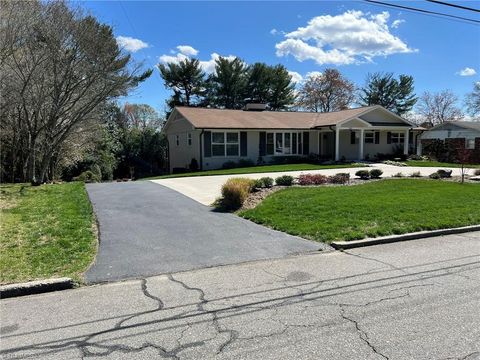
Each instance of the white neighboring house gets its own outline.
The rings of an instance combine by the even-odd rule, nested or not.
[[[458,150],[466,150],[470,153],[471,163],[480,163],[480,122],[454,121],[456,122],[446,122],[436,126],[424,132],[421,136],[421,141],[419,145],[419,149],[420,153],[427,153],[429,145],[436,141],[441,141],[442,143]]]
[[[412,153],[416,151],[417,138],[423,128],[417,128],[410,122],[380,106],[372,106],[327,113],[261,111],[258,106],[250,110],[229,110],[191,107],[175,107],[163,128],[168,138],[170,170],[172,172],[188,168],[194,158],[201,170],[218,169],[227,161],[249,160],[255,163],[268,163],[274,161],[276,157],[289,156],[305,157],[312,153],[326,160],[361,160],[367,158],[373,158],[378,154]]]

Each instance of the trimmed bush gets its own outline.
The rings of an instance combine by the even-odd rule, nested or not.
[[[438,175],[442,178],[447,178],[451,177],[452,171],[453,170],[446,170],[440,169],[438,170],[437,171]]]
[[[240,208],[252,190],[254,185],[254,181],[250,179],[246,178],[231,178],[226,181],[221,190],[222,196],[222,204],[225,209],[230,210],[235,210]]]
[[[370,177],[370,172],[367,170],[359,170],[354,174],[358,177],[363,180],[368,180]]]
[[[237,163],[233,161],[228,161],[224,163],[223,162],[222,169],[232,169],[237,167]]]
[[[193,171],[197,171],[199,170],[199,166],[198,161],[194,158],[192,158],[189,166],[189,170]]]
[[[101,178],[96,174],[89,170],[88,170],[84,172],[83,172],[78,176],[73,178],[72,180],[75,181],[82,181],[86,183],[100,182],[101,180]]]
[[[476,176],[480,176],[480,169],[476,169],[474,172],[475,177]]]
[[[421,172],[419,171],[415,172],[413,172],[410,174],[410,178],[411,177],[415,178],[422,177]]]
[[[400,172],[397,173],[393,175],[392,176],[392,177],[399,178],[403,178],[404,176],[404,174]]]
[[[434,179],[441,179],[441,176],[437,173],[439,172],[435,172],[431,174],[430,173],[429,178]]]
[[[374,169],[370,170],[369,174],[372,179],[379,179],[383,173],[383,171],[379,169]]]
[[[264,188],[270,188],[272,187],[274,183],[274,179],[270,177],[262,177],[262,178],[254,180],[253,181],[253,188],[257,189]]]
[[[298,184],[301,185],[321,185],[327,183],[327,177],[323,175],[317,174],[303,174],[298,177]]]
[[[338,173],[336,174],[328,177],[328,182],[334,184],[344,184],[349,182],[350,178],[350,174],[348,173]]]
[[[255,164],[252,160],[248,159],[240,159],[237,164],[238,167],[250,167],[255,166]]]
[[[294,178],[292,176],[288,175],[284,175],[276,178],[275,181],[276,185],[281,186],[291,186],[293,183]]]

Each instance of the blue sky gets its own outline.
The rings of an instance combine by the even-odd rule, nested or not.
[[[480,26],[435,16],[430,16],[374,5],[361,1],[255,2],[225,2],[99,1],[83,1],[77,3],[102,21],[111,25],[120,43],[131,52],[136,62],[143,62],[145,67],[153,67],[161,61],[173,60],[196,54],[207,71],[211,70],[215,56],[238,56],[248,63],[263,62],[270,64],[282,63],[300,80],[312,72],[322,72],[325,68],[334,67],[359,86],[363,84],[367,73],[381,71],[413,75],[417,93],[450,89],[462,99],[466,93],[472,90],[474,81],[480,81]],[[162,113],[169,91],[164,88],[159,72],[155,70],[154,74],[125,100],[131,103],[147,103]],[[400,4],[480,20],[477,13],[420,1],[396,1]],[[479,4],[473,1],[459,1],[455,4],[479,8]]]

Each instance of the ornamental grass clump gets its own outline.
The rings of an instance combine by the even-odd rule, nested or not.
[[[318,174],[303,174],[298,177],[298,184],[303,186],[308,185],[321,185],[327,183],[328,178],[326,176]]]
[[[231,178],[226,181],[221,190],[222,195],[222,199],[221,203],[222,207],[226,210],[236,210],[240,208],[243,204],[252,190],[254,185],[254,180],[246,178]]]

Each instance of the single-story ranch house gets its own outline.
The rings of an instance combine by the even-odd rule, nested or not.
[[[454,121],[456,122],[447,122],[436,126],[425,132],[421,136],[421,142],[418,149],[425,155],[430,155],[435,157],[442,161],[458,161],[460,155],[467,158],[469,163],[480,163],[480,122]]]
[[[378,154],[410,153],[416,150],[416,142],[420,129],[414,127],[411,123],[380,106],[371,106],[326,113],[261,111],[256,104],[250,104],[254,110],[232,110],[191,107],[176,107],[170,115],[164,127],[169,143],[170,172],[188,168],[194,158],[200,170],[219,169],[227,161],[251,160],[255,163],[269,163],[279,156],[307,156],[313,153],[326,160],[360,160],[374,157]]]

